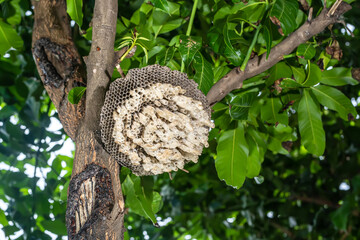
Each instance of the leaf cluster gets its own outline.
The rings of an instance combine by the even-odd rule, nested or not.
[[[269,70],[245,81],[242,88],[231,93],[213,107],[212,116],[216,127],[210,131],[209,140],[210,147],[204,151],[198,164],[186,166],[191,175],[181,172],[174,173],[172,181],[165,175],[143,178],[136,177],[123,168],[121,175],[126,202],[129,212],[126,218],[127,237],[161,239],[264,239],[300,238],[309,239],[337,239],[344,237],[360,238],[357,230],[360,192],[359,164],[360,128],[358,118],[359,83],[351,76],[352,67],[359,67],[360,10],[358,2],[345,1],[353,4],[353,9],[344,18],[354,29],[354,38],[350,37],[341,25],[334,25],[331,31],[327,30],[303,44]],[[39,80],[31,54],[31,29],[33,24],[32,11],[26,0],[0,0],[0,43],[0,148],[1,176],[0,196],[1,202],[0,223],[6,236],[25,233],[17,239],[51,239],[46,230],[60,237],[66,234],[64,221],[66,192],[73,159],[59,154],[55,157],[52,153],[60,149],[66,138],[63,131],[53,132],[47,128],[57,115]],[[194,1],[125,1],[119,2],[119,18],[117,23],[115,48],[138,46],[132,58],[123,58],[120,65],[125,74],[129,69],[154,64],[167,66],[174,70],[182,70],[199,84],[199,89],[206,94],[213,85],[235,67],[244,67],[254,55],[269,54],[272,47],[279,43],[307,20],[307,13],[297,0],[235,1],[199,0],[191,33],[186,35]],[[93,1],[81,5],[81,0],[68,1],[68,14],[77,23],[73,27],[74,39],[81,55],[86,56],[90,49],[92,30],[91,24]],[[74,104],[80,99],[86,88],[75,88],[69,96]],[[316,16],[323,8],[322,1],[307,1]],[[334,57],[334,50],[343,52],[343,59]],[[32,165],[40,174],[27,173]],[[119,73],[114,69],[113,79],[120,77]],[[330,7],[336,0],[328,0]],[[158,224],[161,228],[154,228],[152,224]],[[44,185],[37,184],[41,178]]]

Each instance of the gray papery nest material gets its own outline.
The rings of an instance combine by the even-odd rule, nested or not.
[[[112,83],[106,94],[105,102],[101,114],[101,135],[105,148],[120,164],[129,168],[137,175],[153,175],[183,169],[185,164],[191,161],[196,162],[204,147],[208,147],[208,131],[215,126],[210,119],[210,109],[203,93],[197,89],[197,85],[193,80],[189,80],[185,74],[178,71],[173,71],[167,67],[152,65],[139,69],[130,69],[125,79],[118,79]]]

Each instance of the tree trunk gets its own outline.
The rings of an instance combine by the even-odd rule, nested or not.
[[[76,147],[72,178],[69,185],[66,218],[69,239],[123,239],[124,202],[119,175],[120,167],[103,148],[101,143],[99,122],[101,108],[103,104],[106,90],[110,82],[111,74],[114,68],[114,42],[116,29],[117,11],[117,0],[110,0],[96,1],[93,19],[93,35],[91,51],[87,61],[87,76],[83,64],[72,39],[68,16],[66,12],[66,0],[60,0],[56,1],[41,0],[32,2],[34,7],[33,50],[33,54],[42,82],[57,110],[65,131],[76,143]],[[71,89],[78,86],[86,86],[86,96],[76,105],[71,104],[67,99],[68,94]]]

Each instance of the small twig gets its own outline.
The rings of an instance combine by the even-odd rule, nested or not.
[[[121,68],[120,63],[118,63],[117,65],[116,63],[116,68],[119,73],[123,79],[124,77],[125,79],[125,76]]]
[[[122,78],[125,78],[125,76],[122,70],[120,65],[122,56],[127,52],[128,48],[127,46],[123,48],[118,51],[115,52],[114,59],[114,63],[117,70],[118,71]]]
[[[186,173],[189,173],[189,171],[185,169],[179,168],[180,170]]]
[[[328,13],[327,12],[327,17],[329,17],[333,15],[334,15],[334,14],[336,10],[339,6],[341,4],[342,0],[337,0],[330,9]]]
[[[312,6],[309,10],[308,21],[310,22],[312,19],[313,10]]]
[[[170,180],[173,180],[171,173],[172,172],[168,172]]]
[[[354,33],[348,28],[345,21],[343,20],[339,20],[338,23],[341,23],[344,27],[350,34],[352,37],[355,37]]]
[[[115,51],[114,58],[114,64],[118,63],[121,58],[125,53],[128,49],[128,46],[126,46],[122,48],[118,51]]]
[[[350,225],[341,238],[341,240],[346,240],[347,238],[350,234],[352,230],[352,226]]]
[[[310,197],[303,195],[302,196],[298,195],[293,195],[289,198],[299,200],[303,202],[305,202],[315,204],[322,206],[327,205],[328,207],[335,208],[339,208],[340,206],[339,204],[329,201],[331,200],[321,198],[319,197]]]

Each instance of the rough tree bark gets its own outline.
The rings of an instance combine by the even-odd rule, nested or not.
[[[101,144],[99,123],[101,109],[114,67],[114,43],[116,30],[117,12],[118,7],[117,0],[96,0],[93,18],[93,35],[91,51],[87,61],[87,74],[72,39],[68,16],[66,12],[66,0],[60,0],[56,1],[41,0],[33,1],[35,21],[33,31],[33,54],[37,67],[45,88],[58,111],[58,115],[66,133],[75,141],[76,147],[72,178],[69,185],[66,221],[69,239],[123,239],[124,200],[122,194],[119,176],[119,166],[103,148]],[[66,97],[72,88],[78,86],[87,86],[86,95],[77,105],[70,104]]]
[[[93,19],[93,35],[91,51],[86,63],[87,75],[85,68],[73,42],[67,13],[66,13],[66,0],[33,0],[35,19],[33,33],[33,54],[40,76],[45,88],[58,111],[59,117],[65,131],[76,143],[76,149],[72,177],[69,187],[68,196],[68,203],[66,219],[69,239],[123,239],[124,202],[119,175],[119,166],[102,147],[99,125],[100,113],[104,100],[105,93],[108,87],[116,59],[120,53],[114,54],[114,41],[116,29],[117,11],[117,0],[96,0]],[[213,104],[222,99],[226,94],[235,89],[241,87],[244,80],[266,70],[281,60],[283,55],[288,54],[300,44],[322,31],[330,24],[335,23],[339,17],[351,8],[348,4],[342,3],[333,15],[328,17],[326,8],[315,20],[306,23],[282,42],[273,48],[268,59],[264,56],[256,57],[249,62],[246,71],[242,72],[236,67],[211,88],[207,96],[209,103]],[[77,86],[87,86],[86,95],[76,106],[68,102],[67,97],[70,90]]]

